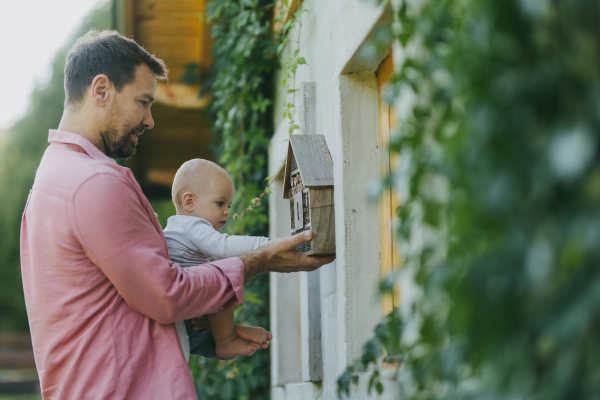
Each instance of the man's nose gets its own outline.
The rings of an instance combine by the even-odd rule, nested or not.
[[[230,210],[227,208],[226,210],[225,208],[224,215],[227,216],[230,214]]]
[[[150,110],[148,110],[144,115],[144,120],[143,118],[142,125],[147,129],[152,129],[154,126],[154,122]]]

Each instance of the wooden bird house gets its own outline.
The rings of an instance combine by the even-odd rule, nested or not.
[[[307,230],[312,230],[314,235],[312,240],[296,248],[306,255],[324,255],[335,254],[335,224],[333,162],[323,135],[303,134],[294,134],[289,137],[288,152],[286,162],[283,194],[283,198],[290,200],[291,234],[295,235]]]

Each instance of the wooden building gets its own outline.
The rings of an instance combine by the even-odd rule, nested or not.
[[[156,127],[145,133],[128,165],[147,195],[167,194],[171,187],[175,172],[182,163],[193,158],[214,159],[208,147],[211,139],[210,122],[204,112],[210,101],[208,97],[199,97],[200,85],[181,82],[183,77],[192,70],[206,74],[212,62],[211,56],[212,40],[210,36],[210,27],[205,24],[204,11],[207,0],[114,0],[114,16],[115,26],[120,33],[135,40],[148,51],[164,60],[170,71],[168,81],[159,84],[156,91],[156,102],[151,108]]]
[[[400,268],[400,253],[394,237],[399,200],[396,191],[387,191],[378,202],[369,199],[367,194],[373,191],[373,183],[380,174],[384,176],[400,162],[389,152],[388,144],[395,119],[391,108],[381,100],[393,70],[392,49],[371,46],[383,26],[391,26],[392,10],[389,3],[366,2],[361,0],[290,0],[289,4],[300,5],[310,11],[303,14],[281,56],[282,64],[297,52],[308,64],[298,66],[294,80],[295,90],[291,96],[283,87],[276,93],[273,118],[276,131],[270,143],[269,174],[279,177],[272,186],[275,193],[289,189],[288,174],[281,170],[282,161],[298,136],[322,137],[330,153],[335,187],[333,193],[336,261],[315,271],[292,274],[272,273],[270,277],[271,309],[271,399],[276,400],[338,400],[337,381],[347,367],[361,356],[363,345],[373,336],[375,325],[396,306],[404,307],[408,291],[381,298],[378,294],[379,280],[395,269]],[[401,399],[396,378],[398,364],[382,362],[381,379],[386,390],[380,398],[374,389],[368,394],[369,375],[360,375],[351,388],[350,399]],[[270,238],[285,237],[297,228],[290,215],[290,202],[278,195],[270,198]],[[289,135],[290,122],[283,117],[283,98],[290,102],[290,95],[294,104],[294,120],[300,127],[299,134]]]

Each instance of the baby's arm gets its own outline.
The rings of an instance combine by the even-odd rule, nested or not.
[[[188,231],[188,237],[193,244],[196,250],[216,260],[232,257],[237,257],[257,249],[270,239],[258,236],[240,236],[223,234],[215,230],[209,222],[203,219],[198,218],[190,227]]]

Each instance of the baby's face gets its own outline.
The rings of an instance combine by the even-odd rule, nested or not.
[[[209,181],[208,187],[202,189],[201,193],[196,199],[192,213],[195,216],[205,219],[211,223],[214,229],[220,232],[227,222],[230,213],[230,209],[235,193],[235,188],[229,176],[222,174],[215,174]]]

